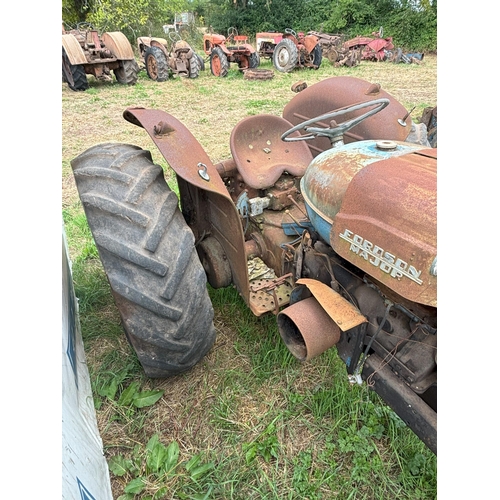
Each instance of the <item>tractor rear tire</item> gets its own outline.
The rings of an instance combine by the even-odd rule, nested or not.
[[[316,67],[314,67],[315,70],[319,69],[320,66],[322,61],[322,49],[320,45],[321,44],[317,44],[311,53],[311,60],[312,64]]]
[[[294,42],[287,38],[283,38],[277,45],[273,53],[273,63],[275,68],[279,71],[285,73],[291,72],[295,68],[297,64],[299,59],[299,55],[298,50]]]
[[[211,52],[210,57],[210,65],[211,71],[214,76],[221,77],[226,77],[228,73],[229,67],[229,63],[227,57],[223,51],[220,47],[214,47]]]
[[[149,46],[145,51],[144,58],[146,70],[148,76],[151,80],[159,82],[167,81],[169,77],[169,70],[167,58],[160,48],[153,46]]]
[[[127,338],[134,349],[147,376],[154,378],[166,378],[189,370],[204,357],[214,343],[216,334],[213,322],[213,308],[208,294],[206,276],[194,245],[194,235],[187,225],[179,209],[177,195],[167,186],[162,168],[152,162],[151,153],[136,146],[124,144],[101,144],[91,148],[72,160],[71,164],[80,198],[118,309]]]
[[[275,73],[271,70],[258,68],[256,69],[249,69],[244,71],[244,79],[247,80],[269,80],[273,78]]]
[[[195,54],[199,61],[200,69],[201,71],[205,71],[205,61],[202,56],[197,53],[195,53]]]
[[[125,85],[135,85],[137,81],[138,77],[139,67],[137,63],[134,58],[134,60],[121,60],[119,68],[114,70],[114,73],[118,82],[119,83]]]
[[[190,57],[188,61],[189,63],[189,78],[196,78],[199,76],[200,68],[200,61],[198,55],[195,53],[193,53],[192,57]]]
[[[69,88],[74,91],[83,91],[88,90],[89,86],[85,71],[83,65],[72,65],[69,61],[69,59],[63,47],[62,52],[62,71],[63,81],[68,84]]]

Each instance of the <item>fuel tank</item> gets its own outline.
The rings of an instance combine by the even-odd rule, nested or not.
[[[431,306],[437,307],[437,149],[405,142],[367,140],[347,144],[339,148],[323,152],[313,159],[301,181],[301,190],[310,220],[320,237],[333,248],[337,254],[408,300]]]

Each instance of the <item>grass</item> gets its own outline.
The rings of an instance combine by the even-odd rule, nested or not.
[[[270,81],[246,81],[233,65],[227,78],[212,77],[208,68],[195,80],[174,79],[156,84],[142,71],[135,87],[99,82],[89,76],[90,90],[77,94],[62,83],[62,213],[68,240],[76,292],[79,299],[82,330],[100,431],[111,472],[114,499],[341,499],[434,499],[437,491],[436,459],[390,408],[364,386],[349,385],[344,366],[333,349],[304,365],[297,362],[281,342],[273,316],[254,318],[234,289],[209,290],[215,311],[216,343],[206,357],[189,372],[166,380],[147,380],[123,333],[110,289],[84,216],[70,168],[70,161],[91,146],[103,142],[126,142],[151,150],[155,162],[163,166],[168,183],[175,186],[175,177],[144,131],[124,121],[122,114],[126,106],[160,107],[180,119],[201,143],[214,162],[230,157],[229,138],[232,128],[245,116],[261,113],[280,114],[284,105],[295,95],[289,90],[294,81],[305,80],[309,85],[334,75],[353,75],[379,84],[412,112],[413,119],[418,118],[425,107],[437,105],[436,57],[429,53],[421,65],[398,65],[364,62],[356,68],[333,68],[326,59],[318,71],[298,71],[288,74],[278,74]],[[263,61],[262,67],[271,68],[270,61]]]

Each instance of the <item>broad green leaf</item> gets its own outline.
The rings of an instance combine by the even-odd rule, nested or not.
[[[116,455],[118,456],[111,457],[109,461],[109,468],[115,475],[120,477],[131,470],[133,468],[133,464],[130,460],[126,459],[121,455]]]
[[[155,448],[160,441],[159,440],[158,434],[154,434],[148,441],[147,445],[146,446],[146,450],[151,451]]]
[[[248,447],[246,452],[245,455],[246,463],[249,464],[255,459],[257,452],[256,448],[255,446],[252,446]]]
[[[138,392],[139,382],[135,381],[136,382],[131,383],[122,393],[118,401],[118,404],[122,406],[130,406],[133,402]]]
[[[165,463],[165,470],[168,472],[172,471],[173,469],[177,464],[178,459],[179,455],[179,447],[178,442],[174,441],[168,446],[167,451],[167,455]]]
[[[165,391],[161,390],[155,390],[153,391],[144,391],[136,395],[133,401],[133,403],[137,408],[141,408],[154,405],[163,395]]]
[[[190,475],[193,480],[197,480],[198,479],[214,468],[214,463],[210,462],[197,467],[190,472]]]
[[[148,449],[146,464],[149,473],[156,473],[160,471],[165,462],[167,455],[167,449],[162,443],[157,441],[150,449]]]
[[[134,495],[133,494],[129,494],[125,493],[127,494],[121,495],[115,500],[132,500],[134,499]]]
[[[109,384],[104,384],[100,387],[98,389],[98,394],[102,396],[106,397],[111,400],[114,400],[118,387],[118,381],[116,378],[112,378]]]
[[[186,471],[190,472],[192,469],[196,467],[201,460],[201,456],[198,454],[196,455],[194,455],[185,465],[185,467]]]
[[[129,482],[124,489],[125,493],[130,493],[137,494],[141,493],[144,488],[144,482],[143,478],[139,477],[138,477]]]

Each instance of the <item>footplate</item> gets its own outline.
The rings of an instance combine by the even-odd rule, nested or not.
[[[248,261],[248,268],[250,291],[249,295],[250,301],[249,305],[254,315],[260,316],[268,312],[277,314],[281,307],[288,304],[293,287],[290,283],[292,275],[288,274],[281,277],[277,277],[274,271],[267,266],[260,258],[257,257]]]

